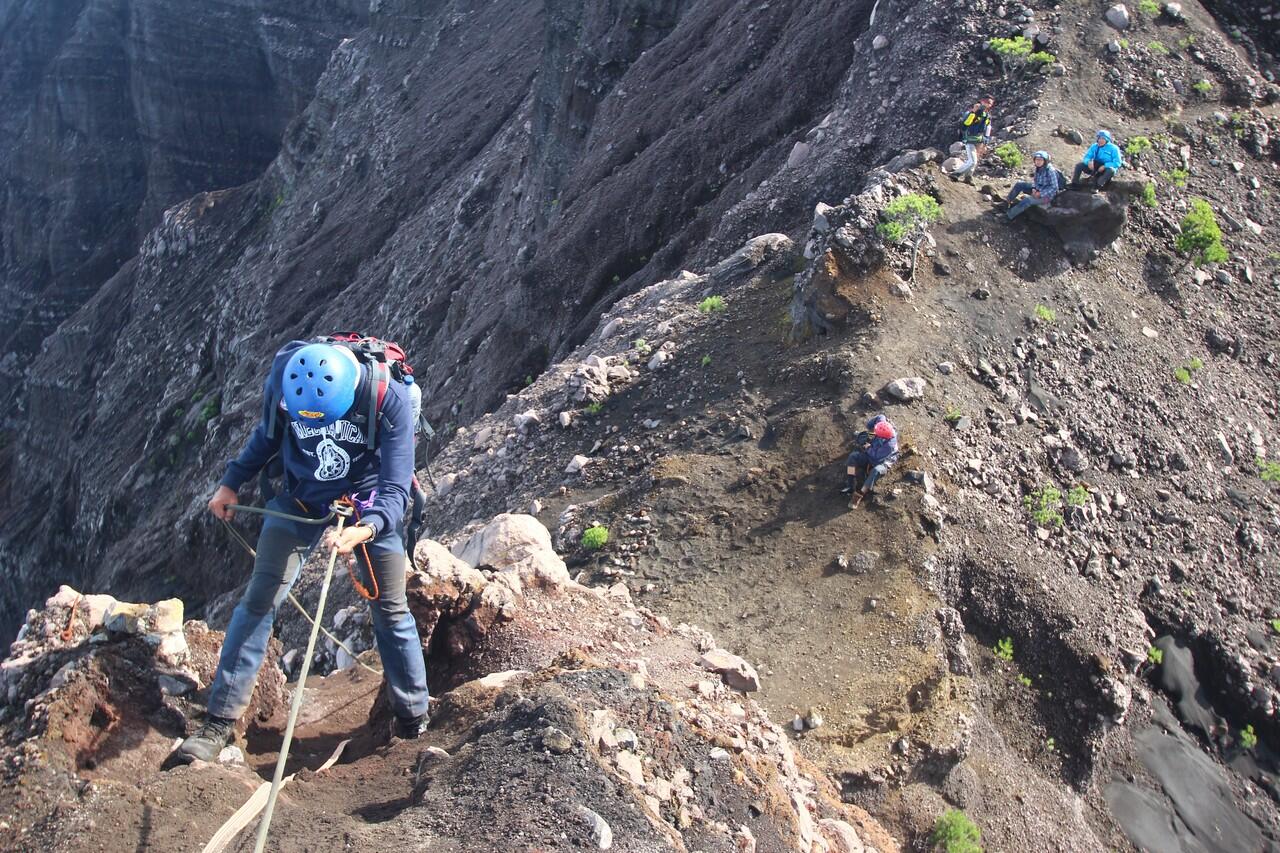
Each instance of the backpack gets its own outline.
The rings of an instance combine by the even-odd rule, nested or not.
[[[1056,167],[1052,167],[1056,178],[1058,193],[1065,192],[1068,188],[1068,181],[1063,172]]]
[[[411,408],[414,422],[418,420],[421,396],[413,378],[413,368],[407,363],[405,351],[398,344],[356,332],[340,332],[332,335],[313,338],[309,343],[323,343],[342,346],[352,352],[358,362],[369,367],[371,379],[368,402],[362,419],[366,426],[366,444],[369,449],[376,447],[377,425],[390,381],[400,382],[410,387]],[[282,399],[272,410],[267,433],[269,439],[276,439],[280,412],[284,405]]]

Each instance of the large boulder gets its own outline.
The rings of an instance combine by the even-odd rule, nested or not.
[[[490,567],[501,573],[512,575],[522,583],[530,583],[543,587],[563,586],[572,583],[565,563],[554,550],[548,530],[531,515],[505,513],[497,516],[478,532],[453,548],[453,555],[473,567]]]
[[[1049,208],[1034,206],[1027,211],[1026,217],[1031,221],[1050,226],[1059,237],[1073,263],[1084,264],[1121,235],[1127,222],[1127,210],[1134,197],[1141,194],[1146,182],[1139,179],[1115,179],[1104,191],[1094,192],[1068,190],[1055,197]]]

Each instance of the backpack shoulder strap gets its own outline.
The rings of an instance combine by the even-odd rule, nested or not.
[[[371,450],[375,447],[378,422],[378,418],[386,393],[390,375],[389,370],[385,363],[376,362],[369,365],[369,388],[368,421],[366,429],[367,441],[367,447]]]

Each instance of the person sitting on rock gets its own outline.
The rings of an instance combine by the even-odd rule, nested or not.
[[[382,660],[390,707],[395,714],[394,735],[416,739],[428,722],[428,684],[421,640],[406,598],[405,516],[410,498],[414,464],[411,406],[405,384],[389,381],[377,412],[365,413],[359,401],[370,400],[371,383],[378,381],[348,348],[335,344],[293,341],[276,354],[267,381],[261,419],[238,457],[230,463],[208,506],[214,516],[227,522],[236,512],[237,490],[278,456],[284,468],[286,492],[269,501],[269,509],[294,516],[323,519],[331,502],[348,495],[357,505],[357,522],[343,529],[328,528],[324,544],[345,555],[360,554],[359,567],[376,581],[371,610],[375,638]],[[268,515],[258,538],[253,574],[231,618],[209,692],[206,721],[176,749],[176,761],[214,761],[232,736],[235,722],[247,709],[271,637],[274,618],[325,526]],[[374,443],[366,441],[369,415],[377,418]]]
[[[884,415],[877,415],[868,421],[867,428],[870,432],[859,433],[855,443],[855,447],[846,460],[847,479],[842,494],[854,493],[849,505],[853,509],[869,494],[877,480],[886,474],[897,459],[899,451],[896,430]]]
[[[992,124],[990,112],[995,102],[991,95],[983,95],[972,107],[961,122],[961,140],[965,147],[965,161],[952,175],[952,180],[958,180],[963,176],[967,183],[972,183],[972,174],[981,158],[985,155],[992,138]]]
[[[1081,188],[1090,180],[1097,189],[1104,189],[1124,163],[1120,151],[1112,140],[1112,134],[1103,128],[1096,132],[1095,142],[1086,152],[1080,163],[1075,166],[1071,186],[1074,190]]]
[[[1042,150],[1033,153],[1034,170],[1032,182],[1024,181],[1015,182],[1005,201],[1010,206],[1006,217],[1011,221],[1033,206],[1050,206],[1059,189],[1057,172],[1050,163],[1050,155]],[[1026,198],[1017,200],[1024,193]]]

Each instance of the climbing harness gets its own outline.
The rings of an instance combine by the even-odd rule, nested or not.
[[[336,543],[332,548],[318,599],[316,617],[312,624],[312,628],[294,692],[283,741],[273,777],[270,791],[253,853],[262,853],[265,847],[270,825],[280,788],[283,784],[284,771],[295,727],[305,691],[305,684],[312,660],[332,577],[338,554]],[[346,520],[354,513],[352,505],[335,501],[330,506],[331,515],[336,516],[336,533],[340,535]]]

